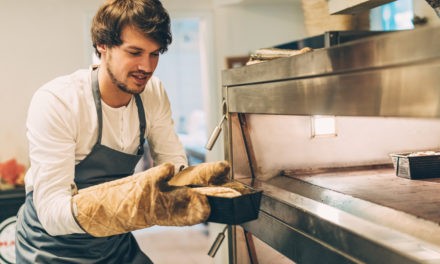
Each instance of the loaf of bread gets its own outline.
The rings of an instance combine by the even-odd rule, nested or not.
[[[413,152],[407,155],[410,156],[427,156],[436,155],[440,155],[440,152],[430,151],[421,151],[417,152]]]
[[[241,193],[231,188],[217,186],[214,186],[210,187],[199,187],[193,188],[193,190],[205,195],[211,196],[222,197],[226,197],[230,198],[239,196],[242,194]]]

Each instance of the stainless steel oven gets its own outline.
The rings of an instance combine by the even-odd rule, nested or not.
[[[232,165],[232,178],[264,192],[258,219],[229,229],[229,263],[440,263],[440,178],[414,180],[397,177],[389,155],[396,152],[440,149],[440,27],[430,27],[415,30],[383,34],[313,51],[293,57],[279,59],[224,71],[222,77],[225,155]],[[333,117],[335,131],[325,136],[313,134],[315,116]]]

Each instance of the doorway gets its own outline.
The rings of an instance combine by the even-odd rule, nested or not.
[[[205,161],[205,151],[204,146],[207,140],[207,116],[205,107],[207,99],[208,80],[206,47],[207,45],[206,37],[203,35],[206,21],[200,17],[172,18],[171,28],[173,36],[173,41],[166,53],[161,56],[158,68],[156,70],[155,75],[159,77],[164,85],[169,97],[172,109],[172,115],[178,135],[184,146],[190,165],[198,164]]]

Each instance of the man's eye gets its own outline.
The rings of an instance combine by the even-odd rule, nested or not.
[[[130,54],[134,56],[138,56],[141,55],[141,52],[137,51],[130,51],[132,52],[127,52]]]
[[[160,53],[151,53],[151,56],[155,57],[159,57]]]

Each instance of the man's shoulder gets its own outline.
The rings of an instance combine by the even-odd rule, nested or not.
[[[38,89],[34,95],[35,96],[46,98],[48,101],[48,103],[53,100],[72,106],[81,102],[88,101],[87,97],[91,97],[92,95],[90,83],[90,71],[86,69],[84,70],[78,70],[70,74],[57,77],[46,83]]]
[[[86,85],[90,86],[90,71],[86,69],[81,69],[66,75],[59,76],[49,81],[43,85],[40,89],[49,91],[54,92],[65,92],[70,91],[73,89],[80,89]]]
[[[58,97],[62,97],[71,96],[77,94],[83,94],[90,86],[90,71],[86,69],[81,69],[69,74],[60,76],[53,79],[42,85],[37,91],[44,92],[48,92]]]

